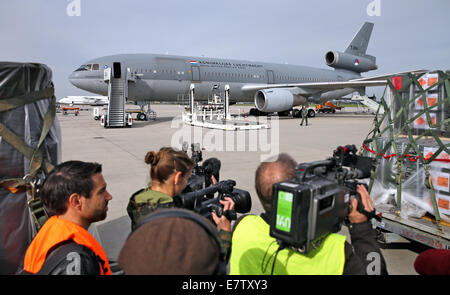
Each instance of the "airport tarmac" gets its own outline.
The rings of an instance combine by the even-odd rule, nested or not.
[[[62,137],[62,161],[72,160],[93,161],[103,164],[103,175],[108,185],[107,189],[113,197],[108,206],[108,217],[95,228],[97,236],[103,244],[108,244],[106,251],[109,257],[114,260],[130,229],[126,208],[130,196],[137,190],[146,186],[149,181],[149,166],[144,163],[144,157],[148,151],[157,151],[164,146],[172,146],[181,149],[181,142],[185,140],[194,143],[199,142],[203,148],[203,159],[215,157],[221,160],[220,180],[231,179],[236,181],[236,187],[249,191],[252,197],[252,214],[260,214],[263,210],[258,200],[254,186],[254,173],[260,162],[272,154],[289,153],[298,163],[322,160],[331,156],[334,149],[340,145],[355,144],[358,148],[372,129],[373,115],[365,114],[355,114],[356,108],[347,108],[334,114],[319,114],[314,118],[309,118],[309,126],[299,126],[300,119],[272,117],[268,119],[272,129],[253,131],[222,131],[187,126],[181,122],[182,106],[173,105],[156,104],[151,106],[157,113],[157,119],[148,121],[134,121],[132,128],[103,128],[98,121],[93,120],[92,110],[83,111],[77,116],[58,113],[57,117],[61,127]],[[387,264],[389,274],[416,274],[413,265],[417,252],[424,249],[418,244],[395,244],[382,250]],[[249,106],[234,105],[230,107],[232,113],[243,113],[249,110]],[[347,229],[343,227],[342,233],[347,234]],[[243,120],[254,120],[251,116]]]

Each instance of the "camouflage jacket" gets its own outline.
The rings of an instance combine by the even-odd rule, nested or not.
[[[136,192],[131,196],[127,207],[127,211],[132,223],[132,231],[142,218],[147,215],[159,208],[171,208],[175,207],[172,197],[160,192],[146,188],[140,190]],[[219,236],[226,251],[227,255],[227,261],[230,255],[231,243],[231,233],[220,229],[219,232]]]
[[[151,213],[159,208],[171,208],[175,206],[171,197],[163,193],[149,189],[150,188],[146,188],[138,191],[133,194],[130,198],[127,208],[127,212],[131,220],[133,230],[134,228],[143,217]]]

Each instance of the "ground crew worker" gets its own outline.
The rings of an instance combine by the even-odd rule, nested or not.
[[[301,110],[301,114],[302,118],[300,125],[303,126],[303,123],[306,119],[306,126],[308,126],[308,112],[305,105],[303,105]]]
[[[349,216],[350,224],[349,228],[352,241],[352,245],[346,242],[346,237],[342,235],[333,233],[327,237],[320,248],[304,254],[288,249],[281,250],[276,257],[276,263],[273,270],[273,274],[304,274],[308,275],[319,274],[387,274],[385,262],[376,240],[376,234],[366,216],[356,211],[357,200],[353,199],[353,209]],[[272,195],[272,187],[275,183],[294,178],[296,173],[296,163],[288,154],[282,154],[274,161],[261,163],[257,169],[255,177],[255,187],[260,201],[265,211],[260,216],[249,215],[237,220],[233,232],[230,262],[230,275],[237,274],[250,275],[271,274],[274,256],[278,248],[275,238],[270,236],[270,230]],[[364,186],[358,186],[357,191],[361,194],[363,203],[367,211],[372,211],[370,198]],[[372,256],[368,257],[369,252]]]
[[[45,181],[41,190],[40,196],[45,206],[53,216],[46,221],[31,243],[26,252],[23,265],[24,273],[66,275],[109,275],[111,271],[105,251],[97,241],[87,230],[91,223],[104,220],[107,214],[108,202],[113,198],[106,189],[107,185],[102,175],[102,168],[100,164],[77,161],[68,161],[57,166],[49,175]]]
[[[142,189],[132,195],[127,207],[127,211],[131,219],[133,230],[142,218],[159,208],[171,208],[175,207],[173,197],[180,194],[186,186],[193,169],[194,163],[185,152],[175,150],[170,147],[163,147],[157,152],[151,151],[146,154],[145,163],[151,165],[150,173],[151,179],[151,183],[148,188]],[[211,214],[213,220],[220,230],[220,236],[226,249],[229,250],[231,242],[231,222],[223,215],[219,218],[214,211]],[[234,210],[234,202],[229,198],[225,198],[225,201],[219,201],[224,207],[223,211]]]

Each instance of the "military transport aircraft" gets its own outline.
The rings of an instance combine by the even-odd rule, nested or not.
[[[289,113],[294,106],[303,105],[310,102],[319,103],[342,97],[354,92],[365,95],[365,86],[386,86],[386,79],[393,74],[367,78],[361,77],[361,73],[377,69],[376,58],[366,54],[374,23],[365,22],[361,27],[344,52],[330,51],[325,54],[325,64],[335,69],[323,69],[304,66],[227,59],[151,54],[125,54],[113,55],[97,58],[84,63],[69,76],[70,82],[78,88],[102,95],[108,95],[108,85],[104,81],[104,69],[112,68],[116,71],[129,71],[135,78],[135,83],[129,83],[128,99],[139,102],[160,101],[178,101],[189,92],[190,84],[194,82],[196,100],[206,100],[213,91],[223,91],[225,85],[230,85],[230,103],[241,102],[254,102],[256,108],[250,111],[268,112]]]

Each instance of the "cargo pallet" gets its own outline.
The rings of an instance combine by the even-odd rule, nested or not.
[[[446,226],[441,226],[441,231],[437,226],[436,222],[423,219],[413,218],[406,219],[401,217],[394,213],[382,213],[382,221],[380,222],[374,220],[373,223],[379,230],[379,239],[381,242],[388,243],[392,242],[388,233],[393,233],[405,238],[425,245],[437,249],[446,249],[450,250],[450,227]]]
[[[375,180],[396,190],[396,197],[392,200],[396,203],[393,208],[379,210],[382,214],[382,221],[372,221],[379,234],[379,240],[385,243],[398,242],[400,237],[437,249],[450,249],[450,228],[449,219],[441,214],[449,214],[449,191],[448,182],[450,174],[450,142],[449,138],[450,110],[450,72],[437,71],[425,73],[412,73],[390,78],[385,92],[387,100],[383,97],[374,120],[374,130],[370,132],[364,143],[365,153],[377,159],[378,164],[384,163],[390,169],[386,169],[379,165],[372,174],[369,185],[369,191],[372,196],[372,187]],[[424,217],[420,218],[402,216],[402,194],[407,188],[415,192],[413,197],[425,199],[428,193],[431,209],[426,210],[433,218]],[[433,175],[447,176],[446,180],[447,186],[433,180]],[[414,183],[413,187],[405,187],[405,183]],[[395,189],[392,181],[395,176]],[[423,179],[418,176],[423,175]]]

